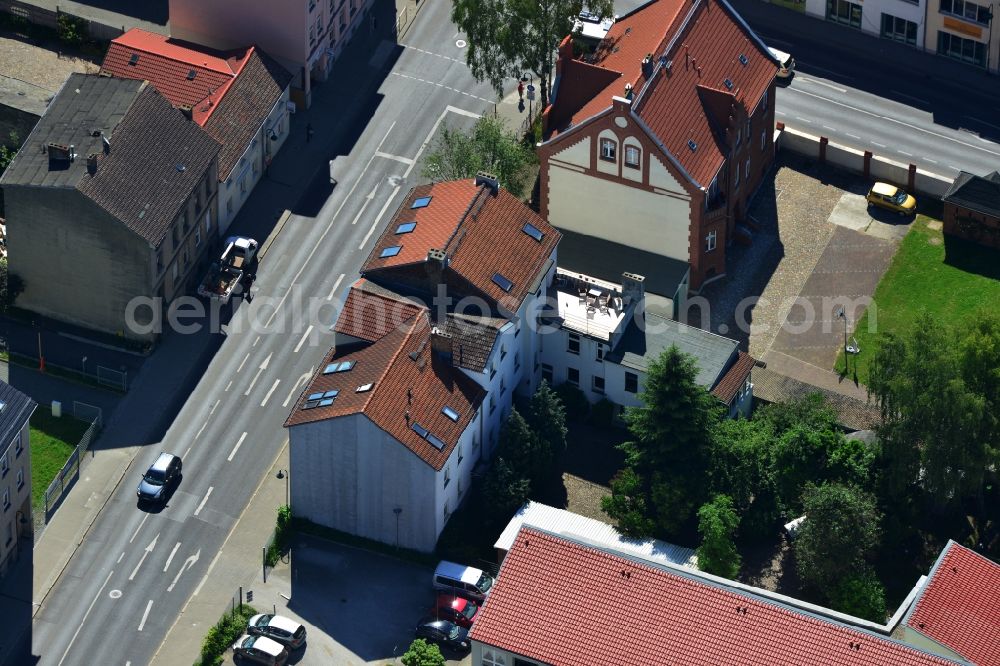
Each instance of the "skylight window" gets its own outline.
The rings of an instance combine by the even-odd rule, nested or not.
[[[498,286],[504,291],[509,293],[513,287],[513,283],[503,275],[499,273],[495,273],[492,278],[492,282]]]
[[[420,437],[425,438],[429,435],[429,431],[418,423],[414,421],[411,426],[411,429],[419,435]]]
[[[380,254],[380,258],[384,258],[393,257],[399,254],[401,250],[401,246],[391,246],[383,249]]]
[[[436,449],[441,450],[443,449],[445,445],[444,442],[432,434],[427,432],[426,440],[433,445]]]
[[[732,80],[728,78],[726,78],[723,83],[728,90],[732,90],[733,86],[734,85]]]
[[[191,81],[195,79],[196,75],[196,71],[192,69],[191,71],[190,69],[187,75],[187,80]]]
[[[371,390],[373,386],[373,383],[367,383],[357,387],[356,390],[357,393],[367,392]]]
[[[544,236],[543,232],[529,222],[526,222],[523,227],[522,230],[524,233],[530,236],[537,241],[541,242]]]
[[[427,207],[430,203],[433,197],[428,196],[424,197],[420,197],[415,200],[414,201],[411,206],[411,209],[417,209]]]
[[[133,53],[130,58],[129,61],[129,65],[133,66],[137,64],[139,60],[139,54]]]
[[[350,371],[355,365],[356,361],[343,361],[341,362],[334,362],[327,365],[322,374],[329,374]]]
[[[688,146],[690,150],[694,151],[697,149],[697,145],[693,140],[689,140],[687,143],[687,147]]]
[[[307,399],[308,401],[312,401],[321,399],[323,397],[323,393],[321,392],[317,392],[319,393],[314,393],[309,395]]]
[[[739,57],[739,61],[743,66],[747,66],[749,61],[748,57],[744,54],[740,54]]]
[[[412,232],[415,228],[417,222],[410,221],[412,222],[406,222],[399,224],[396,230],[395,234],[403,234]]]
[[[323,398],[331,398],[335,397],[339,394],[339,390],[329,390],[331,391],[327,391],[323,394]]]
[[[458,421],[460,416],[458,412],[448,406],[444,406],[441,412],[454,422]]]
[[[335,397],[331,397],[333,398],[325,398],[319,401],[318,406],[323,407],[332,405],[334,401]]]

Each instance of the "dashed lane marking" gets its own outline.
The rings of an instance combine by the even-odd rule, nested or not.
[[[476,95],[470,94],[449,86],[417,77],[397,72],[391,72],[393,75],[431,85],[460,94],[464,94],[475,99],[491,104],[495,103],[495,100],[483,98]]]

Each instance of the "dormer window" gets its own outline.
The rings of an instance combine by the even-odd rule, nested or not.
[[[609,161],[616,161],[617,157],[617,142],[611,139],[605,138],[600,139],[600,155],[601,159]]]

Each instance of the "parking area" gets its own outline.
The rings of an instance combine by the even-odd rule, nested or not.
[[[433,605],[434,598],[431,588],[433,568],[308,536],[296,535],[289,563],[280,563],[269,573],[266,585],[259,577],[253,588],[253,606],[265,612],[276,612],[301,622],[307,629],[307,643],[304,649],[292,653],[288,664],[355,666],[364,664],[395,665],[413,639],[414,627]],[[467,655],[446,655],[454,665],[472,663]],[[231,652],[226,663],[233,664]]]

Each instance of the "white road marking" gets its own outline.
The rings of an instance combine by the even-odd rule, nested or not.
[[[138,631],[142,631],[149,614],[153,602],[152,598],[148,603],[138,627]]]
[[[886,148],[886,146],[887,145],[872,141],[871,143],[875,146],[879,147],[880,148]]]
[[[193,515],[197,516],[204,507],[213,491],[214,487],[210,486],[207,491],[206,494],[201,501],[195,511]]]
[[[274,383],[271,388],[266,394],[264,398],[261,403],[261,407],[264,407],[268,401],[274,391],[280,383],[280,379],[274,381]]]
[[[125,553],[123,550],[116,563],[120,563],[123,558],[125,554]]]
[[[220,555],[221,555],[222,549],[220,548],[217,552],[215,556],[209,566],[205,574],[194,591],[192,596],[197,596],[199,593],[202,587],[211,573]]]
[[[948,167],[956,171],[961,171],[961,168],[954,165],[948,165]]]
[[[859,136],[847,133],[844,134],[849,137],[854,139],[858,140],[862,139]]]
[[[181,544],[181,542],[177,542],[174,547],[171,551],[169,555],[165,565],[163,569],[163,573],[167,571],[174,556]]]
[[[397,161],[407,165],[413,164],[413,160],[409,158],[404,157],[376,151],[375,156],[382,158]]]
[[[410,165],[404,173],[403,178],[407,178],[416,164],[419,160],[422,153],[430,143],[435,135],[440,125],[448,113],[452,113],[476,119],[480,118],[482,115],[463,109],[449,105],[441,113],[415,155],[414,159],[414,163]],[[489,103],[493,103],[493,100],[483,100]]]
[[[935,164],[939,163],[937,161],[929,158],[923,157],[922,159],[925,161],[929,163]]]
[[[424,54],[433,56],[461,64],[466,65],[465,61],[451,57],[408,45],[401,45],[405,49],[419,52]],[[465,40],[456,40],[460,42]],[[455,46],[458,46],[457,41]],[[459,48],[463,48],[461,45]]]
[[[261,338],[261,336],[257,336],[252,346],[253,347],[255,347],[259,342]]]
[[[247,353],[247,354],[243,360],[240,364],[237,370],[238,374],[242,369],[249,358],[250,354],[251,353]]]
[[[172,591],[181,576],[186,570],[191,568],[197,562],[200,557],[200,547],[194,555],[188,557],[180,568],[177,574],[167,590],[168,592]],[[195,594],[197,594],[196,590]]]
[[[249,386],[243,396],[248,396],[254,387],[256,382],[259,378],[262,373],[267,369],[270,359],[274,352],[271,352],[260,365],[257,373],[254,377]]]
[[[782,116],[786,115],[785,111],[777,110],[775,111],[776,115]]]
[[[462,93],[463,91],[440,83],[393,71],[391,74],[401,77],[417,81],[424,84],[431,85],[458,93]],[[487,99],[471,94],[469,96],[492,105],[496,100]]]
[[[836,132],[837,130],[836,128],[825,125],[822,126],[822,127],[827,130]]]
[[[146,558],[155,548],[156,543],[158,539],[159,533],[155,537],[151,543],[145,548],[142,556],[139,562],[133,570],[129,577],[129,580],[132,581]]]
[[[365,236],[358,249],[362,251],[379,224],[381,219],[400,190],[400,186],[397,185],[390,196],[385,202],[375,219],[371,227]]]
[[[206,421],[199,430],[195,438],[196,439],[200,436],[207,425],[208,421]]]
[[[344,206],[350,198],[357,186],[375,158],[373,153],[358,179],[354,183],[330,220],[319,240],[313,247],[306,259],[302,264],[290,284],[289,288],[281,298],[265,324],[265,328],[269,326],[277,314],[294,285],[311,260],[313,256],[319,247],[323,246],[323,242],[329,232],[332,228]],[[394,120],[376,148],[376,152],[378,152],[396,124]]]
[[[225,392],[228,392],[233,382],[230,380],[225,389]]]
[[[907,157],[912,157],[912,153],[907,152],[900,150],[897,151],[897,152],[902,155],[909,156]]]
[[[235,446],[229,455],[226,461],[232,461],[236,453],[247,435],[247,432],[243,432]]]
[[[293,351],[293,353],[298,353],[313,329],[313,325],[309,325],[296,346]]]
[[[210,415],[214,414],[214,412],[218,406],[220,404],[221,400],[217,400],[215,404],[213,406],[210,411]]]
[[[331,300],[336,293],[345,275],[341,274],[337,279],[334,284],[326,300]]]
[[[193,445],[192,445],[188,447],[183,456],[183,458],[187,458],[191,451],[193,447]]]
[[[382,181],[377,181],[373,189],[365,198],[360,209],[351,222],[352,226],[356,225],[364,213],[367,207],[375,197],[379,185]],[[376,150],[375,156],[380,156],[385,155]]]
[[[70,641],[57,666],[61,666],[72,647],[75,640],[84,626],[89,615],[98,598],[100,598],[103,591],[114,572],[112,569],[109,573],[105,581],[92,601],[82,620],[79,624]]]
[[[824,86],[832,89],[837,91],[841,93],[846,93],[847,91],[845,88],[839,87],[824,81],[819,80],[810,78],[803,77],[799,75],[798,79],[803,82],[811,83]]]
[[[300,386],[309,379],[315,370],[315,366],[312,366],[308,372],[301,374],[292,387],[288,396],[282,404],[283,407],[287,407],[292,398],[300,391]]]
[[[146,513],[139,525],[134,532],[129,541],[129,544],[133,542],[136,536],[143,525],[148,518],[150,514]]]

